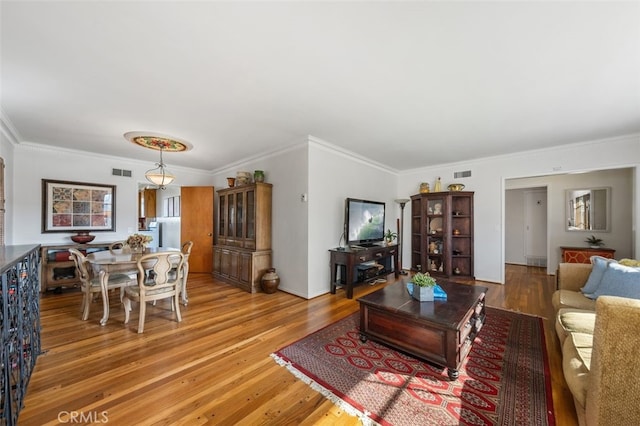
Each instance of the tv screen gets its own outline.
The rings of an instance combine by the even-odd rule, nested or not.
[[[346,219],[346,236],[347,244],[352,245],[358,245],[369,244],[384,240],[385,212],[385,203],[381,202],[348,198],[346,202],[345,221]]]

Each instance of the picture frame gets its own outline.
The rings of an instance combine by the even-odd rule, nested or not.
[[[56,180],[42,179],[42,233],[94,231],[116,231],[116,185],[110,185]]]

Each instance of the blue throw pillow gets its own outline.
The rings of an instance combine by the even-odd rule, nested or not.
[[[636,299],[640,299],[640,268],[630,267],[614,263],[610,263],[603,276],[599,286],[593,295],[596,298],[603,295],[607,295],[631,298]]]
[[[582,293],[587,297],[592,298],[595,298],[591,296],[596,291],[609,264],[611,263],[615,263],[615,260],[609,259],[599,256],[591,256],[592,270],[585,285],[581,289]]]

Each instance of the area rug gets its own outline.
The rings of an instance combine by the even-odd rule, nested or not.
[[[471,351],[460,370],[459,378],[453,382],[448,379],[446,370],[369,340],[365,343],[360,342],[358,313],[351,315],[271,354],[275,360],[349,413],[358,416],[364,424],[401,426],[430,425],[555,425],[548,364],[542,318],[486,307],[486,321],[475,340]]]

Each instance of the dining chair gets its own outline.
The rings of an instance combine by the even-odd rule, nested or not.
[[[132,300],[138,302],[140,306],[138,332],[143,334],[147,302],[152,302],[163,299],[171,298],[171,310],[175,312],[177,323],[182,321],[179,305],[179,298],[183,282],[181,273],[174,274],[170,273],[174,267],[179,271],[183,271],[184,265],[184,255],[180,252],[175,251],[171,252],[161,252],[142,255],[137,262],[138,276],[137,285],[124,288],[123,302],[125,313],[125,325],[129,320]],[[146,273],[150,269],[153,273],[149,279]]]
[[[89,315],[90,306],[96,293],[102,293],[101,282],[101,275],[95,276],[92,269],[83,253],[78,250],[73,248],[69,248],[70,258],[75,262],[76,271],[81,283],[81,288],[83,296],[83,301],[81,307],[82,320],[87,320]],[[123,294],[122,289],[135,283],[135,280],[125,274],[110,274],[108,279],[107,290],[120,288],[121,292],[121,299]]]

